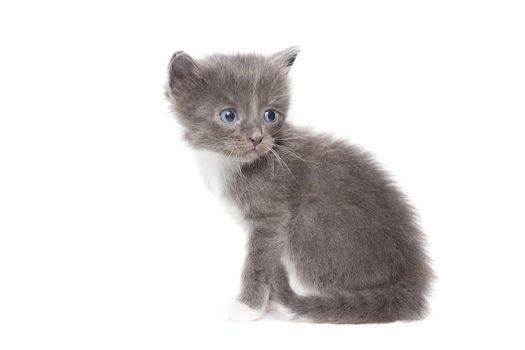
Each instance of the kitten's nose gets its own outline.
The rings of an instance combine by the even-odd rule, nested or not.
[[[249,139],[252,143],[254,146],[254,147],[261,143],[263,137],[259,134],[254,134],[250,136]]]

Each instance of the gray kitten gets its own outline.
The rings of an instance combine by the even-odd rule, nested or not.
[[[420,319],[426,312],[426,296],[432,275],[423,246],[422,235],[415,221],[414,214],[404,197],[370,155],[348,143],[292,126],[286,121],[290,98],[288,73],[298,53],[298,48],[292,47],[269,57],[255,54],[213,55],[197,61],[184,52],[176,52],[170,61],[167,94],[178,119],[183,125],[187,142],[195,149],[208,185],[227,205],[249,231],[248,251],[243,272],[240,295],[232,305],[230,319],[240,321],[255,320],[263,316],[271,301],[283,306],[297,316],[317,322],[342,323],[373,323]]]

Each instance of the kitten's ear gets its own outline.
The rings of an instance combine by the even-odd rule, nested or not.
[[[198,66],[194,60],[186,53],[182,51],[178,51],[173,54],[168,66],[168,96],[177,96],[191,89],[200,83],[199,70]]]
[[[293,46],[276,53],[271,56],[274,61],[279,65],[288,71],[293,64],[300,50],[301,49],[297,46]]]

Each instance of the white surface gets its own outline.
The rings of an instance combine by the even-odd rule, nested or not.
[[[525,14],[521,1],[410,1],[323,2],[315,5],[304,2],[176,1],[135,3],[127,2],[1,2],[0,13],[0,349],[156,349],[225,348],[234,349],[303,348],[402,349],[474,347],[522,348],[523,284],[524,135],[525,99]],[[298,44],[303,48],[291,72],[294,79],[293,121],[321,130],[334,132],[368,148],[390,170],[419,210],[439,279],[435,286],[432,315],[425,322],[358,326],[342,326],[295,323],[269,318],[245,324],[227,322],[222,311],[237,291],[245,237],[200,181],[191,152],[182,143],[162,95],[166,66],[173,51],[184,50],[196,57],[209,52],[257,51],[269,53]]]

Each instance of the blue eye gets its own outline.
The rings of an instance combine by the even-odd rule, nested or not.
[[[277,120],[278,115],[277,112],[276,112],[272,110],[268,110],[264,112],[264,119],[266,122],[273,123]]]
[[[226,123],[232,123],[236,121],[237,119],[237,117],[234,111],[230,109],[228,109],[220,112],[219,115],[221,120]]]

